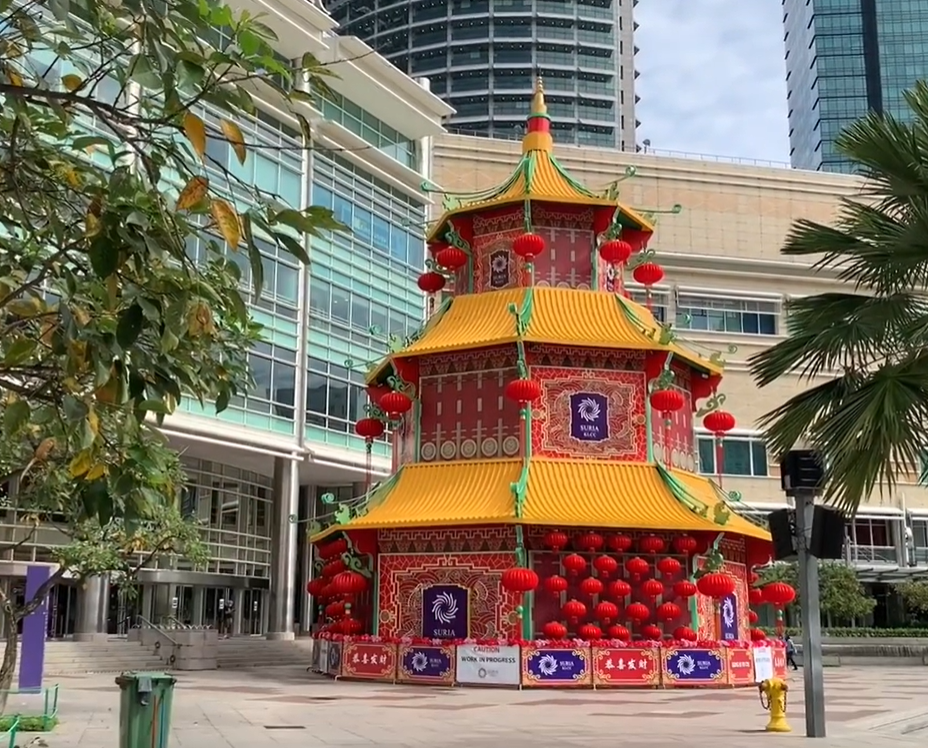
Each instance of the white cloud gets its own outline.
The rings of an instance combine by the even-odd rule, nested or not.
[[[634,10],[640,26],[636,33],[637,65],[640,75],[635,85],[642,99],[637,109],[639,143],[649,138],[652,148],[785,162],[789,160],[787,109],[781,0],[642,0]]]

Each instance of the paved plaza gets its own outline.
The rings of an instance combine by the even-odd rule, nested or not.
[[[564,748],[578,746],[680,746],[697,747],[782,745],[805,740],[800,677],[792,677],[788,716],[795,733],[783,736],[762,733],[766,718],[755,689],[731,690],[629,691],[506,690],[416,687],[373,683],[336,682],[295,667],[242,671],[177,673],[171,748],[262,748],[274,746],[331,747],[379,746],[394,748]],[[928,685],[925,668],[844,668],[826,669],[829,737],[814,743],[820,746],[915,746],[928,740]],[[117,747],[119,699],[114,674],[61,677],[60,726],[46,739],[50,748]],[[18,745],[29,743],[25,735]]]

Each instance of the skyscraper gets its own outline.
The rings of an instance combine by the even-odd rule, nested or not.
[[[544,77],[552,128],[559,142],[634,150],[636,129],[634,84],[633,3],[629,0],[359,0],[326,0],[331,14],[341,24],[340,32],[362,38],[403,71],[415,77],[429,77],[433,92],[457,110],[450,120],[451,131],[511,138],[520,135],[524,124],[524,101],[531,96],[536,76]]]
[[[906,118],[909,114],[902,93],[920,78],[928,78],[928,0],[783,0],[791,151],[791,163],[796,168],[848,172],[854,168],[835,148],[834,141],[844,128],[870,111]]]

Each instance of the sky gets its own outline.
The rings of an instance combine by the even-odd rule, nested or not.
[[[781,0],[640,0],[634,11],[639,27],[636,34],[639,103],[636,111],[639,143],[648,138],[653,149],[678,151],[781,162],[789,162],[786,88]]]

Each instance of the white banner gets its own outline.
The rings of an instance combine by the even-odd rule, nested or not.
[[[518,685],[521,679],[520,646],[511,646],[457,645],[456,681],[463,684]]]
[[[756,647],[752,649],[753,654],[755,681],[760,682],[774,677],[773,654],[772,648],[768,647]]]

